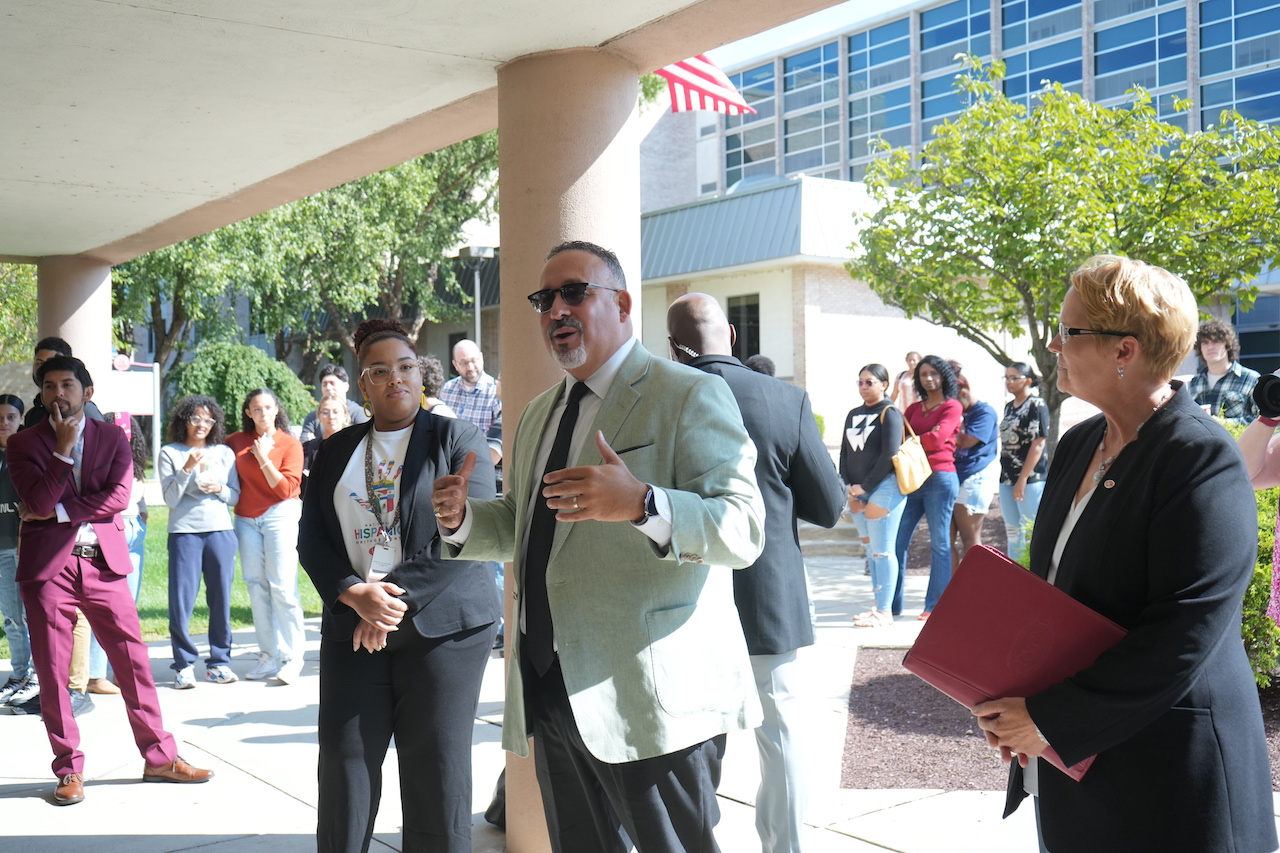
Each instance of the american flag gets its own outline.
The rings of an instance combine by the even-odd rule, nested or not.
[[[721,69],[703,54],[665,67],[654,72],[667,80],[673,112],[693,110],[710,110],[728,115],[755,114],[755,110],[746,103]]]

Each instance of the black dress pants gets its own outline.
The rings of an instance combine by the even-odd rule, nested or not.
[[[610,764],[593,757],[584,744],[572,712],[558,659],[541,679],[528,664],[524,665],[526,707],[534,737],[535,766],[554,853],[627,853],[633,843],[638,853],[720,853],[712,832],[720,817],[716,794],[726,742],[724,734],[675,752],[638,761]]]
[[[482,677],[496,628],[491,624],[441,638],[423,638],[408,619],[388,639],[388,647],[377,652],[351,651],[351,640],[322,640],[320,658],[320,685],[317,848],[320,853],[364,853],[368,850],[381,795],[382,767],[390,741],[394,735],[401,785],[404,853],[471,853],[472,770],[471,759],[473,728]]]

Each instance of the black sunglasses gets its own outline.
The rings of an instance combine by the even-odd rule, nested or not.
[[[1138,337],[1136,334],[1128,332],[1105,330],[1099,330],[1071,327],[1066,326],[1063,322],[1058,323],[1058,333],[1060,340],[1065,341],[1068,337],[1087,336]]]
[[[572,307],[580,305],[584,302],[589,286],[620,293],[618,289],[592,283],[570,283],[557,288],[540,290],[527,296],[535,312],[544,313],[552,309],[556,295],[559,294],[565,304]]]

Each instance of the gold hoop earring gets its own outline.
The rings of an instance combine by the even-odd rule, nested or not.
[[[371,402],[367,396],[364,401],[363,407],[363,411],[367,418],[372,419],[373,415],[373,411],[371,406]]]
[[[425,410],[429,409],[428,398],[423,390],[421,397],[421,409]]]

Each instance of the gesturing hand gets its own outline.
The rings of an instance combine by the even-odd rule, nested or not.
[[[475,466],[477,457],[475,451],[469,451],[457,473],[438,477],[433,484],[432,505],[440,527],[450,532],[457,530],[466,519],[466,505],[469,487],[469,478]]]
[[[547,499],[547,507],[557,511],[557,521],[599,520],[604,521],[633,521],[644,515],[644,504],[648,489],[647,485],[633,476],[625,462],[611,449],[602,432],[596,431],[595,440],[604,463],[596,466],[580,466],[547,473],[544,477],[543,497]]]
[[[205,454],[205,448],[194,448],[189,453],[183,467],[183,472],[190,473],[195,470],[203,459]]]
[[[51,406],[50,411],[55,433],[56,450],[59,455],[70,458],[78,437],[79,418],[63,418],[62,409],[55,400]]]

